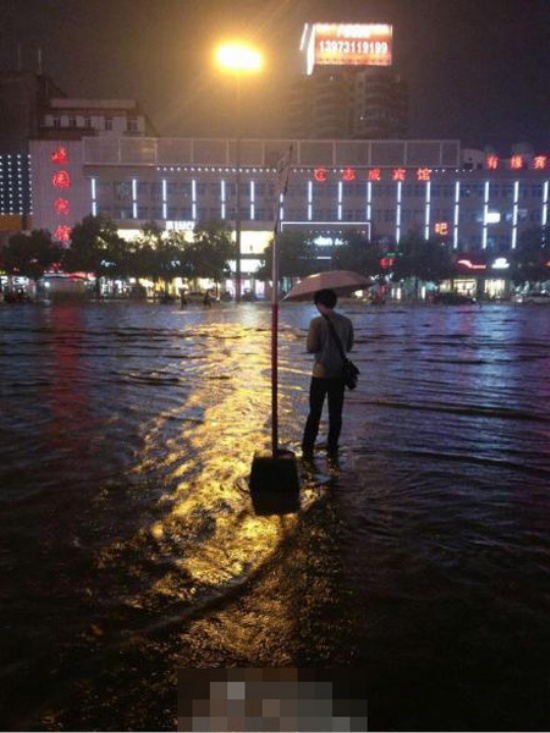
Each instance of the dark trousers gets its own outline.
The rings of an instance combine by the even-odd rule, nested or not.
[[[338,448],[338,442],[342,426],[342,416],[345,385],[343,380],[339,378],[324,378],[312,377],[310,386],[309,403],[310,410],[306,423],[302,443],[302,452],[312,452],[318,433],[325,397],[328,397],[329,428],[327,446],[328,452],[336,452]]]

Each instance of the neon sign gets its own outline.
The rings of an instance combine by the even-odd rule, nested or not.
[[[316,168],[314,171],[314,177],[316,181],[321,182],[325,182],[327,179],[327,170],[324,168]]]
[[[345,181],[352,181],[356,179],[356,172],[353,168],[347,167],[349,168],[346,168],[341,178]]]
[[[71,175],[67,169],[62,169],[54,171],[51,177],[51,184],[54,189],[59,190],[69,190],[72,186]],[[69,200],[63,197],[56,197],[53,202],[53,208],[57,217],[68,217],[71,212],[71,208]],[[66,166],[69,162],[69,155],[66,146],[58,146],[51,152],[51,160],[53,164],[57,166],[61,165]],[[59,224],[54,231],[53,237],[60,242],[70,242],[72,228],[65,224]]]
[[[71,227],[64,225],[59,225],[56,229],[54,233],[54,238],[59,241],[66,242],[70,241]]]
[[[457,265],[461,265],[471,270],[485,270],[487,266],[484,264],[471,263],[473,262],[469,259],[461,259],[457,260]]]
[[[54,209],[58,215],[68,216],[70,212],[70,205],[68,200],[63,198],[59,198],[54,201]]]
[[[64,146],[60,146],[52,153],[51,158],[52,162],[56,164],[64,164],[69,162],[67,150]]]
[[[69,173],[64,170],[55,172],[52,176],[52,183],[53,187],[60,189],[67,189],[71,187],[71,182]]]

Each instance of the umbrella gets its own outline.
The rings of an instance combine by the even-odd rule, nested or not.
[[[293,287],[284,298],[285,301],[307,301],[311,300],[315,292],[322,289],[331,289],[338,295],[348,295],[359,290],[363,290],[370,287],[374,284],[373,281],[355,272],[346,270],[332,270],[311,275],[305,278]]]

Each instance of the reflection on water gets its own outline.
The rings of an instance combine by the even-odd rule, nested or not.
[[[303,474],[300,513],[256,517],[245,484],[255,450],[270,447],[270,312],[258,304],[187,310],[148,304],[59,305],[53,307],[17,306],[0,308],[0,497],[3,519],[2,553],[3,723],[12,729],[172,729],[175,724],[175,671],[183,666],[361,666],[370,701],[371,729],[544,729],[548,727],[549,481],[550,476],[549,355],[550,319],[543,307],[342,307],[355,323],[357,339],[354,360],[362,371],[358,390],[347,394],[341,467],[327,467],[321,450],[313,472]],[[281,306],[279,415],[281,443],[297,452],[307,408],[310,359],[303,351],[311,306]]]

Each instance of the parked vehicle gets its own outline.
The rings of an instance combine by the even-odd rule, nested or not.
[[[516,302],[521,303],[544,304],[550,304],[550,293],[545,291],[535,292],[515,295],[513,299],[515,303]]]

